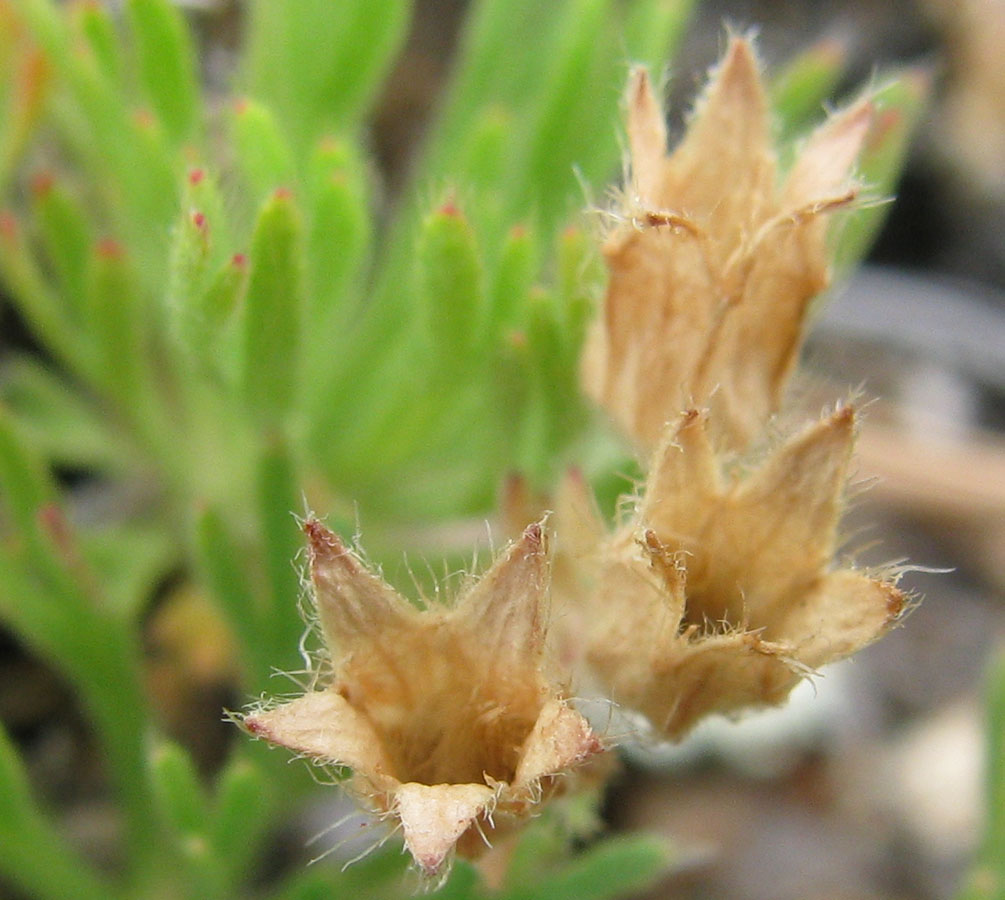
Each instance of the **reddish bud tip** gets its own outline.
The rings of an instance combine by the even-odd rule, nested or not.
[[[310,518],[303,525],[303,530],[308,539],[310,559],[312,569],[321,561],[329,563],[338,561],[355,569],[351,555],[337,535],[316,519]]]
[[[527,347],[528,341],[526,333],[521,330],[515,330],[508,333],[505,338],[506,342],[514,349],[523,349]]]
[[[523,533],[523,540],[533,549],[540,549],[543,541],[543,531],[542,524],[539,522],[527,526]]]
[[[247,256],[243,253],[235,253],[231,259],[231,265],[238,268],[244,268],[247,264]]]
[[[133,111],[132,118],[135,124],[142,129],[149,129],[153,128],[155,124],[155,120],[150,110],[144,108],[140,108]]]
[[[188,175],[188,181],[190,185],[195,186],[202,182],[205,177],[205,171],[200,168],[195,168],[190,171]]]
[[[10,241],[16,238],[18,230],[18,223],[14,214],[7,210],[2,210],[0,213],[0,237]]]
[[[262,736],[268,734],[268,729],[256,718],[252,716],[247,716],[243,719],[242,723],[246,730],[253,735],[258,736]]]
[[[104,259],[120,259],[124,254],[123,248],[120,242],[112,238],[105,238],[99,240],[96,245],[95,250],[98,256]]]
[[[446,201],[438,210],[438,214],[445,216],[461,218],[463,214],[453,198]]]
[[[888,617],[888,622],[892,622],[901,617],[907,606],[907,597],[901,590],[891,584],[884,584],[882,586],[886,596],[886,606]]]
[[[293,197],[293,191],[289,188],[284,186],[278,188],[274,191],[273,198],[278,201],[290,201]]]
[[[855,419],[855,408],[849,405],[844,405],[835,411],[832,418],[835,424],[847,427],[853,426]]]
[[[53,187],[55,179],[52,173],[47,171],[40,171],[31,178],[30,188],[36,197],[42,198],[49,194]]]
[[[242,115],[246,113],[249,107],[249,102],[246,97],[236,99],[233,105],[234,112],[238,115]]]
[[[201,230],[205,228],[206,224],[206,216],[200,211],[194,211],[191,216],[191,221],[195,227]]]
[[[56,503],[47,503],[40,507],[36,514],[38,523],[59,547],[65,549],[70,541],[70,533],[69,524],[62,509]]]
[[[525,224],[519,223],[512,226],[509,233],[512,240],[524,240],[529,232]]]

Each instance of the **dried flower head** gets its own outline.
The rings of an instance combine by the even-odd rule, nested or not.
[[[645,715],[660,734],[678,739],[706,714],[781,702],[800,678],[816,668],[849,655],[884,634],[905,610],[906,596],[891,583],[850,569],[830,567],[854,434],[854,410],[845,406],[778,446],[759,466],[748,472],[727,469],[709,441],[709,414],[691,410],[681,414],[656,452],[633,518],[614,534],[595,541],[592,553],[579,549],[578,558],[587,575],[571,590],[582,591],[588,613],[587,660],[610,698]],[[582,493],[557,516],[582,536],[598,532],[590,522]]]
[[[854,201],[858,188],[849,176],[871,124],[872,106],[864,100],[831,117],[810,138],[778,188],[768,106],[754,51],[747,40],[734,38],[699,102],[682,143],[667,157],[664,117],[644,69],[633,71],[627,94],[627,127],[631,167],[625,207],[603,250],[611,274],[602,312],[592,331],[583,360],[583,386],[642,448],[651,449],[659,442],[666,422],[689,405],[708,406],[716,446],[744,449],[776,409],[797,356],[809,302],[827,285],[826,214]]]
[[[486,836],[528,816],[557,786],[557,777],[603,749],[587,722],[567,702],[561,690],[545,675],[546,600],[549,572],[548,552],[541,524],[532,525],[451,608],[437,604],[420,611],[373,573],[321,523],[313,519],[304,524],[310,547],[310,574],[319,622],[333,663],[330,683],[289,703],[245,716],[242,722],[250,733],[324,763],[352,768],[351,788],[371,810],[399,819],[407,849],[425,874],[437,873],[455,848],[465,856],[477,853]]]

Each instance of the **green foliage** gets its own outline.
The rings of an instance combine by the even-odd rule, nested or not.
[[[1001,900],[1005,895],[1005,653],[1000,650],[992,660],[987,673],[985,713],[986,740],[985,745],[985,819],[982,839],[975,866],[965,886],[958,896],[958,900]]]
[[[691,0],[478,0],[472,3],[451,78],[406,192],[388,204],[365,135],[383,84],[403,45],[413,11],[406,0],[252,0],[237,81],[239,99],[213,96],[199,84],[195,33],[169,0],[127,0],[119,14],[103,3],[0,0],[0,65],[12,74],[0,98],[0,278],[49,360],[9,353],[0,384],[0,617],[6,627],[68,678],[92,723],[123,820],[127,864],[107,878],[70,848],[33,795],[11,740],[0,734],[0,875],[32,896],[46,898],[405,897],[410,891],[397,853],[378,853],[344,872],[326,865],[266,880],[257,863],[261,846],[290,816],[309,781],[259,745],[240,745],[207,781],[184,746],[169,741],[144,693],[143,622],[167,576],[180,577],[223,620],[234,644],[242,697],[265,691],[274,667],[299,668],[295,513],[313,505],[348,537],[359,513],[373,555],[394,561],[418,525],[487,514],[507,472],[521,470],[542,489],[574,458],[600,483],[611,482],[613,454],[577,388],[577,356],[603,280],[602,267],[576,211],[618,171],[617,109],[628,60],[662,68],[683,31]],[[438,896],[506,900],[621,897],[652,883],[673,863],[665,848],[647,837],[598,840],[570,857],[570,836],[544,821],[527,832],[503,889],[490,891],[471,867],[460,863]],[[819,51],[794,65],[775,89],[780,107],[795,131],[805,129],[840,65]],[[919,100],[910,78],[882,95],[894,120],[867,164],[867,177],[884,191],[899,167]],[[141,496],[93,519],[52,473],[66,466],[91,476],[113,496]],[[862,255],[867,230],[848,227],[846,259]]]

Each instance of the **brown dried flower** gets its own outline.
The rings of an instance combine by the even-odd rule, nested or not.
[[[905,610],[906,598],[892,583],[849,569],[831,569],[840,510],[854,435],[854,410],[845,406],[781,444],[752,472],[726,471],[709,440],[709,415],[692,410],[683,413],[656,452],[634,516],[623,528],[584,547],[600,526],[590,522],[588,500],[581,491],[559,508],[558,521],[580,537],[572,541],[583,578],[574,586],[558,585],[561,594],[584,592],[587,660],[606,692],[614,701],[644,714],[659,733],[676,740],[707,714],[781,702],[800,678],[816,668],[849,655],[884,634]]]
[[[858,191],[849,176],[872,121],[872,106],[864,100],[831,117],[811,136],[779,188],[766,97],[754,52],[748,40],[735,37],[708,85],[680,145],[667,157],[664,117],[643,69],[634,70],[627,91],[627,126],[632,172],[620,225],[609,235],[603,251],[611,274],[606,298],[583,357],[584,388],[641,447],[650,450],[659,442],[666,422],[688,406],[708,406],[714,442],[719,447],[745,449],[777,407],[798,353],[809,302],[827,285],[826,213],[852,203]]]
[[[532,525],[451,608],[437,604],[420,611],[372,572],[323,525],[312,518],[303,527],[309,539],[311,581],[320,626],[333,663],[330,684],[288,703],[243,717],[250,733],[324,763],[352,768],[351,787],[371,810],[399,819],[406,846],[424,873],[436,874],[456,847],[463,855],[475,855],[486,836],[528,816],[556,787],[557,777],[604,749],[586,721],[568,704],[561,690],[545,676],[546,597],[549,577],[548,551],[541,524]]]

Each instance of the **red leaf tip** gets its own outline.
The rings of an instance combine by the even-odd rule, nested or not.
[[[18,221],[14,214],[8,210],[0,210],[0,237],[10,241],[16,238],[18,230]]]
[[[122,244],[113,238],[106,237],[99,240],[96,245],[95,250],[98,256],[104,259],[120,259],[124,254],[124,250]]]
[[[51,191],[55,182],[55,177],[50,171],[41,171],[34,174],[31,179],[30,186],[32,192],[37,198],[42,198],[48,195]]]
[[[456,218],[462,218],[463,214],[453,198],[450,198],[440,206],[437,212],[440,215]]]

